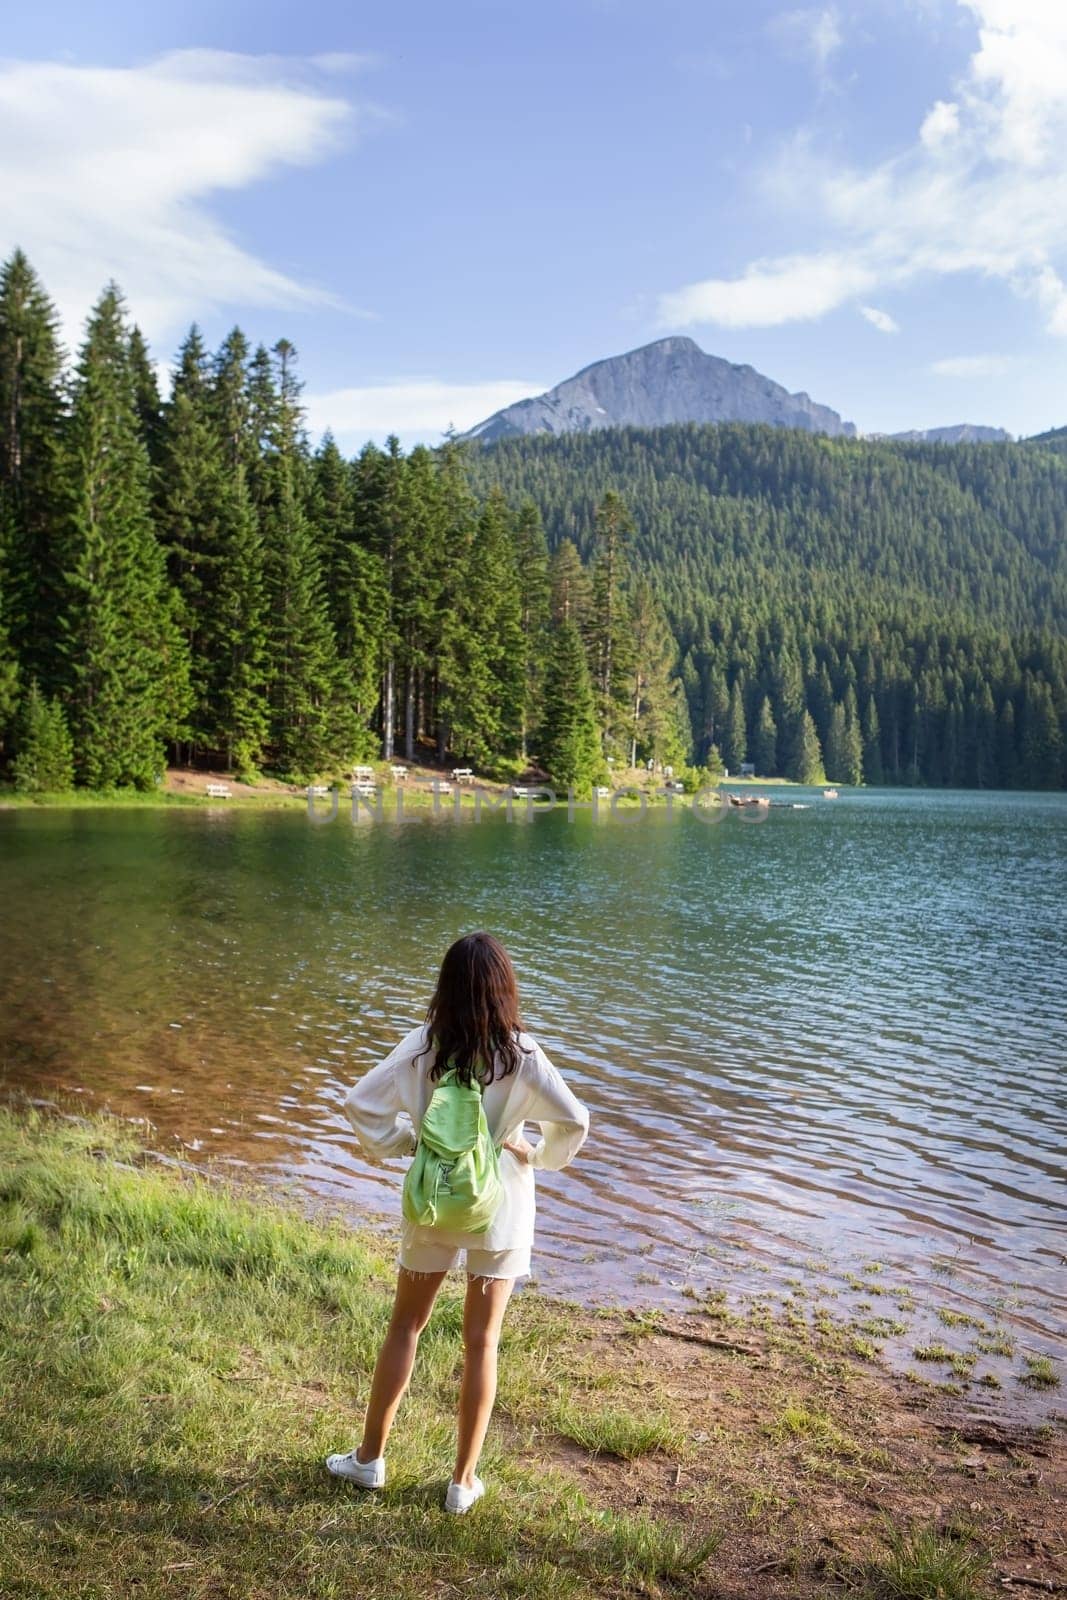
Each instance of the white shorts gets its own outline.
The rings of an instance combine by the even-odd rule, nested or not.
[[[401,1245],[398,1265],[405,1270],[414,1273],[431,1273],[446,1272],[458,1266],[461,1255],[465,1257],[466,1270],[469,1276],[482,1278],[511,1279],[529,1275],[531,1268],[531,1250],[530,1246],[494,1251],[452,1245],[442,1242],[406,1242]]]

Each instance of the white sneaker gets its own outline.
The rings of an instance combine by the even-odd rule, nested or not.
[[[327,1456],[325,1463],[331,1474],[348,1480],[365,1489],[381,1489],[385,1483],[385,1461],[383,1456],[368,1462],[359,1462],[356,1458],[356,1452],[353,1450],[346,1453],[337,1453]]]
[[[473,1487],[468,1487],[452,1482],[448,1486],[445,1501],[445,1511],[455,1514],[466,1514],[485,1493],[485,1486],[480,1478],[475,1477]]]

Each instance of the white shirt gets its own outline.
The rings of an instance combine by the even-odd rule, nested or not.
[[[522,1248],[532,1244],[535,1213],[534,1169],[559,1170],[571,1162],[587,1137],[589,1116],[531,1034],[519,1034],[520,1063],[512,1074],[495,1078],[484,1090],[483,1102],[488,1125],[495,1144],[516,1140],[528,1120],[540,1126],[542,1137],[525,1164],[507,1150],[501,1150],[500,1169],[504,1196],[489,1229],[479,1234],[450,1233],[439,1228],[421,1228],[404,1223],[405,1242],[435,1242],[492,1251]],[[435,1086],[428,1073],[433,1060],[425,1024],[411,1031],[390,1054],[348,1091],[343,1106],[365,1154],[374,1161],[414,1154],[417,1134]]]

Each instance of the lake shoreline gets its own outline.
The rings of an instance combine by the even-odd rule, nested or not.
[[[307,786],[273,779],[248,784],[228,774],[169,767],[163,786],[153,790],[120,789],[98,790],[76,789],[59,793],[22,794],[9,787],[0,789],[0,810],[123,808],[164,808],[291,809],[307,806]],[[404,794],[404,805],[415,810],[432,809],[435,794],[426,786],[434,780],[451,783],[449,771],[412,767],[412,781],[399,784],[379,778],[375,780],[386,811],[394,811],[397,794]],[[441,809],[449,808],[456,793],[466,807],[473,806],[477,789],[501,796],[509,785],[496,779],[476,776],[469,786],[454,786],[449,794],[439,796]],[[805,787],[783,778],[731,778],[723,778],[715,787],[792,789]],[[652,791],[645,795],[645,803],[666,810],[667,798],[654,792],[664,781],[657,775]],[[615,803],[634,809],[640,802],[620,784],[625,796]],[[223,786],[230,791],[226,797],[210,796],[206,791],[209,783]],[[350,781],[340,783],[340,801],[350,804]],[[692,796],[680,794],[674,798],[677,805],[688,804]],[[574,801],[575,807],[591,809],[591,801]],[[566,794],[561,792],[556,804],[566,804]],[[324,807],[329,800],[324,796],[317,802]]]
[[[451,1284],[427,1335],[390,1455],[394,1484],[377,1500],[330,1482],[318,1462],[327,1448],[346,1448],[387,1311],[393,1268],[385,1240],[327,1216],[313,1221],[267,1191],[193,1172],[153,1145],[150,1130],[108,1116],[58,1117],[29,1108],[0,1112],[5,1342],[15,1383],[4,1421],[9,1493],[0,1587],[56,1600],[112,1568],[148,1596],[305,1594],[346,1579],[358,1544],[365,1588],[413,1597],[441,1579],[538,1597],[627,1593],[797,1597],[889,1592],[918,1597],[951,1577],[960,1600],[1020,1581],[1034,1589],[1067,1582],[1058,1524],[1067,1487],[1067,1432],[1062,1419],[1035,1428],[972,1416],[950,1394],[916,1385],[857,1352],[839,1328],[800,1326],[794,1318],[731,1318],[710,1302],[682,1316],[590,1310],[524,1291],[509,1318],[502,1352],[500,1404],[485,1465],[492,1492],[476,1518],[457,1526],[436,1509],[447,1464],[460,1303]]]

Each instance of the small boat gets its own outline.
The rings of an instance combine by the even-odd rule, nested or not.
[[[835,799],[839,797],[839,791],[835,788],[827,788],[822,791],[824,799]]]
[[[727,796],[729,804],[736,807],[766,807],[770,805],[769,797],[763,796],[742,797],[730,792]]]

